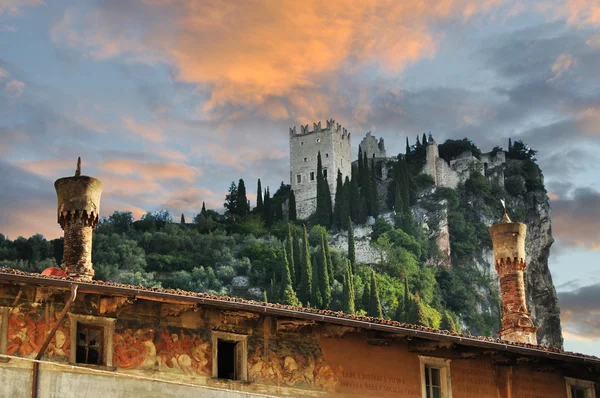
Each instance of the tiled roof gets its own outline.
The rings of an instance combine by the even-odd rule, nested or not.
[[[291,306],[281,304],[261,302],[234,297],[192,292],[175,289],[155,288],[94,280],[89,282],[67,277],[30,273],[8,268],[0,268],[0,281],[7,280],[53,285],[65,288],[74,283],[81,287],[97,288],[99,290],[112,290],[109,292],[123,294],[127,293],[131,295],[144,295],[144,299],[152,299],[152,295],[167,295],[174,299],[180,298],[183,302],[194,298],[205,304],[223,307],[233,307],[253,312],[270,313],[274,315],[304,318],[310,315],[316,320],[333,323],[341,323],[360,328],[386,331],[391,333],[410,334],[420,337],[435,340],[439,339],[450,340],[466,345],[484,346],[506,351],[517,351],[521,353],[536,356],[550,356],[556,359],[580,359],[600,366],[600,358],[594,356],[565,351],[557,348],[521,343],[510,342],[496,338],[463,334],[395,321],[334,311]]]

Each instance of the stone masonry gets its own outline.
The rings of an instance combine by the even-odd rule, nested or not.
[[[80,278],[84,280],[91,280],[94,274],[91,257],[92,251],[92,233],[99,221],[99,215],[100,199],[104,183],[95,178],[81,175],[80,162],[79,158],[75,176],[56,179],[55,186],[58,203],[57,211],[58,221],[64,231],[64,251],[62,267],[68,276]]]
[[[495,267],[499,275],[502,303],[502,327],[499,334],[502,339],[512,342],[521,343],[538,344],[536,335],[537,329],[534,325],[527,310],[524,279],[524,273],[526,266],[525,257],[525,242],[527,226],[525,224],[512,222],[506,213],[501,222],[490,227],[490,232],[493,242]]]
[[[380,137],[379,141],[375,136],[373,136],[369,130],[366,135],[361,142],[359,146],[361,149],[364,157],[364,153],[366,153],[369,159],[373,159],[386,158],[386,153],[384,139]]]
[[[309,125],[300,126],[301,130],[299,134],[295,126],[289,130],[290,140],[290,182],[295,195],[297,214],[297,219],[307,219],[316,209],[316,198],[317,190],[316,186],[317,156],[320,151],[324,174],[327,179],[333,200],[335,195],[337,171],[340,170],[343,178],[351,176],[351,148],[350,133],[334,120],[326,120],[326,128],[321,128],[321,122],[313,124],[313,130],[309,132]]]

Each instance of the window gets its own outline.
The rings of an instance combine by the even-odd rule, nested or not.
[[[112,367],[112,347],[115,319],[111,318],[74,314],[69,314],[70,318],[71,332],[71,340],[73,345],[70,351],[70,363]]]
[[[302,178],[301,174],[297,174],[296,179],[298,184],[300,184],[302,182]]]
[[[307,162],[308,160],[309,159],[305,157],[304,160],[304,162]]]
[[[595,389],[594,382],[590,381],[577,379],[566,377],[567,391],[567,398],[595,398]]]
[[[310,181],[314,181],[315,179],[315,174],[314,172],[310,172]]]
[[[451,360],[442,358],[419,356],[421,372],[422,398],[451,398],[452,394],[450,372],[450,364]]]
[[[104,335],[104,328],[100,326],[83,324],[78,322],[77,327],[76,356],[76,362],[81,363],[99,365],[104,365],[104,360],[103,356],[104,350],[104,343],[103,339]]]
[[[303,146],[304,142],[302,141],[301,140],[300,145]]]
[[[326,180],[327,177],[327,169],[323,169],[323,175]]]
[[[212,370],[214,378],[234,380],[247,381],[247,335],[242,335],[226,332],[212,331],[213,368]]]
[[[321,141],[320,137],[319,139],[318,137],[316,140],[317,143],[320,143]]]
[[[327,159],[329,157],[328,153],[326,153],[325,156]]]

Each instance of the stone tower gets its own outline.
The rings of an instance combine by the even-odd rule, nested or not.
[[[289,129],[290,141],[290,182],[295,195],[297,214],[297,219],[307,219],[316,209],[316,199],[317,189],[316,184],[317,156],[320,151],[324,174],[328,182],[333,201],[336,189],[337,170],[341,171],[343,178],[351,176],[351,148],[350,133],[332,119],[326,122],[326,128],[321,128],[321,122],[313,124],[313,130],[309,132],[309,125],[300,126],[301,130],[299,134],[294,127]]]
[[[524,273],[526,266],[525,246],[526,230],[526,224],[512,222],[505,212],[502,222],[492,225],[489,229],[493,244],[495,268],[499,274],[502,304],[502,326],[499,332],[500,338],[507,341],[521,343],[537,344],[536,332],[538,328],[534,326],[526,306],[524,278]]]
[[[436,187],[439,184],[437,172],[437,162],[439,158],[439,152],[438,145],[430,133],[429,137],[428,142],[426,149],[426,163],[424,168],[424,172],[432,176]]]
[[[79,278],[83,280],[91,280],[94,274],[91,258],[92,248],[92,232],[97,226],[99,218],[100,199],[104,183],[95,178],[81,175],[81,161],[79,157],[75,176],[61,178],[55,181],[58,204],[57,211],[59,224],[64,231],[64,251],[62,267],[68,276]]]

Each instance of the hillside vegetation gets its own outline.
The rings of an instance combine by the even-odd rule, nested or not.
[[[203,207],[189,223],[182,217],[176,221],[168,211],[149,212],[136,222],[130,212],[117,212],[101,220],[93,239],[93,261],[96,279],[139,285],[181,289],[320,308],[381,317],[438,328],[490,336],[499,329],[499,303],[496,284],[491,274],[476,265],[475,260],[482,247],[492,248],[484,218],[498,218],[502,213],[499,198],[506,198],[510,205],[531,190],[544,189],[540,171],[535,162],[535,152],[519,141],[512,145],[506,157],[520,162],[520,167],[506,167],[506,189],[490,182],[481,174],[473,172],[470,179],[456,189],[434,188],[431,177],[419,173],[424,163],[426,142],[425,137],[418,141],[391,163],[392,172],[383,197],[377,187],[382,166],[359,154],[359,162],[345,182],[338,174],[334,208],[318,159],[317,176],[317,212],[305,223],[296,221],[294,196],[288,185],[282,184],[274,194],[257,184],[257,206],[251,209],[247,199],[245,182],[232,183],[225,200],[225,213],[221,214]],[[0,265],[36,273],[62,262],[63,239],[46,240],[41,235],[11,240],[0,233]],[[357,264],[352,227],[364,224],[370,216],[374,218],[371,239],[381,256],[374,264]],[[447,213],[451,244],[451,267],[438,266],[441,256],[435,241],[436,221],[443,207]],[[467,146],[474,154],[480,153],[470,140],[448,141],[440,146],[440,157],[453,156]],[[329,246],[329,231],[347,233],[349,244],[344,251]],[[417,206],[429,214],[428,230],[414,220],[414,210]],[[393,209],[393,225],[378,216],[386,209]],[[525,216],[523,208],[510,207],[511,214],[516,221]]]

